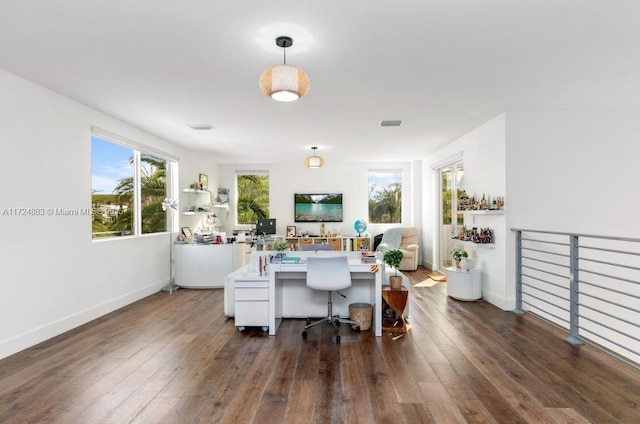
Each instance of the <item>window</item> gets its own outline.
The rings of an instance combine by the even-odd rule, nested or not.
[[[236,173],[237,202],[237,225],[243,224],[254,225],[260,219],[269,218],[269,177],[268,173]]]
[[[167,172],[170,168],[171,161],[94,135],[91,139],[92,153],[92,209],[93,213],[92,232],[92,239],[155,233],[167,231],[167,213],[162,210],[162,201],[168,197]]]
[[[398,170],[382,170],[378,171],[369,171],[368,178],[369,200],[369,223],[401,223],[402,213],[402,171]]]

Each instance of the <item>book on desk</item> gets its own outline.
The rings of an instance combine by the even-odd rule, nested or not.
[[[367,263],[375,263],[377,259],[377,256],[375,252],[364,252],[363,254],[362,252],[361,258],[362,262]]]

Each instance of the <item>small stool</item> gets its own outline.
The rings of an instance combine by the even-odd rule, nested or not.
[[[408,328],[406,322],[403,316],[403,313],[406,307],[409,292],[406,288],[396,289],[391,289],[391,287],[387,285],[382,287],[382,294],[383,300],[395,313],[398,318],[391,321],[383,319],[382,329],[387,331],[407,333]]]

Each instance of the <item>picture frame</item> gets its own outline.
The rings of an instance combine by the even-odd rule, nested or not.
[[[183,227],[181,228],[182,234],[186,237],[191,237],[193,235],[189,227]]]
[[[286,229],[286,236],[289,237],[296,237],[296,226],[287,226]]]
[[[208,176],[204,174],[199,174],[199,182],[201,185],[201,189],[203,190],[207,190],[208,188]]]

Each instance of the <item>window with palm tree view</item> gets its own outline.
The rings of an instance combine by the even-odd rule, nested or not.
[[[237,199],[237,224],[244,224],[255,225],[258,219],[269,218],[269,175],[266,173],[239,173],[236,175]]]
[[[167,231],[167,219],[166,212],[162,210],[162,202],[168,196],[166,179],[169,161],[141,151],[94,136],[92,136],[92,207],[93,211],[92,238],[116,237]]]
[[[385,170],[383,171],[369,171],[368,175],[369,223],[401,223],[402,211],[402,171],[398,170]]]

